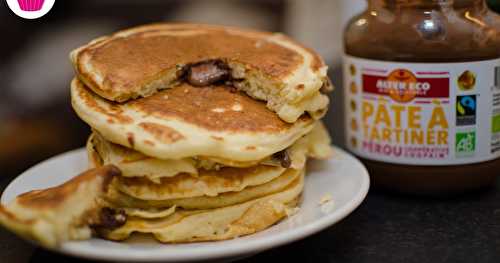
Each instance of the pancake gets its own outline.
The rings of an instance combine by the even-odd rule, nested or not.
[[[106,141],[103,137],[96,133],[92,133],[87,142],[87,150],[91,167],[97,167],[108,164],[115,164],[122,172],[122,176],[127,177],[144,177],[153,182],[160,183],[161,178],[169,178],[181,173],[193,175],[198,175],[197,162],[192,158],[185,158],[176,160],[172,159],[163,160],[147,156],[137,151]]]
[[[194,176],[198,175],[198,170],[219,170],[225,167],[233,167],[246,168],[261,165],[274,166],[278,166],[286,168],[301,169],[304,167],[307,157],[312,157],[318,159],[323,159],[327,158],[331,155],[330,138],[324,126],[321,122],[317,122],[312,131],[298,140],[291,146],[284,150],[287,153],[281,158],[275,154],[259,161],[243,162],[239,162],[217,158],[203,157],[189,157],[177,160],[170,159],[166,160],[159,159],[147,156],[136,151],[107,141],[101,136],[95,132],[90,136],[87,145],[88,155],[93,167],[108,164],[116,165],[122,172],[122,177],[143,177],[155,183],[160,183],[161,179],[175,176],[182,173]]]
[[[216,196],[202,196],[186,198],[159,200],[147,200],[149,196],[159,197],[158,190],[163,185],[158,185],[154,188],[149,189],[144,187],[142,192],[134,192],[130,191],[126,193],[120,190],[123,188],[119,180],[114,180],[106,196],[107,201],[112,207],[119,208],[140,208],[144,209],[159,208],[169,208],[173,206],[180,208],[192,210],[205,209],[213,209],[236,204],[244,202],[281,191],[303,174],[303,170],[288,169],[287,171],[278,177],[266,183],[254,186],[247,187],[240,191],[236,192],[228,192],[219,194]]]
[[[87,171],[70,180],[62,185],[42,190],[35,190],[20,195],[14,200],[5,206],[0,206],[0,224],[1,224],[15,233],[28,239],[35,240],[47,247],[54,247],[67,240],[86,239],[90,238],[91,234],[91,230],[88,225],[98,221],[97,215],[99,210],[98,200],[105,193],[112,178],[119,175],[120,171],[115,166],[105,166],[100,168]]]
[[[175,213],[177,209],[177,206],[173,206],[167,209],[154,209],[156,208],[151,209],[131,208],[122,208],[126,215],[130,217],[137,217],[145,219],[164,218]]]
[[[151,233],[158,241],[166,243],[173,243],[203,241],[224,240],[254,233],[267,228],[287,216],[289,210],[295,208],[303,188],[303,174],[284,189],[278,192],[255,199],[232,205],[220,208],[205,210],[181,210],[171,213],[164,217],[156,218],[146,218],[134,216],[129,216],[127,222],[122,226],[110,231],[104,231],[99,234],[105,238],[113,240],[122,240],[127,239],[133,232],[146,233]]]
[[[319,89],[331,90],[331,85],[326,75],[327,67],[320,57],[314,52],[283,35],[228,27],[194,24],[154,24],[128,29],[109,36],[97,39],[73,51],[70,56],[77,75],[87,86],[102,97],[112,101],[123,102],[140,97],[147,97],[159,90],[173,87],[186,80],[195,85],[205,85],[218,81],[231,81],[235,87],[245,92],[252,97],[267,102],[267,107],[278,114],[285,121],[294,122],[306,112],[315,118],[323,117],[329,101],[327,96],[321,93]]]
[[[148,156],[163,159],[179,159],[196,156],[204,156],[244,162],[261,160],[288,147],[314,127],[315,122],[310,116],[302,116],[294,124],[287,123],[278,118],[276,114],[266,108],[264,103],[254,100],[240,92],[236,92],[230,87],[222,85],[206,87],[196,87],[186,84],[182,84],[173,88],[161,91],[149,97],[139,99],[123,104],[114,103],[101,98],[89,90],[77,79],[72,82],[71,93],[73,107],[79,116],[108,141],[136,150]]]
[[[180,174],[170,178],[162,178],[159,183],[154,183],[147,179],[143,178],[133,178],[119,177],[117,185],[120,191],[132,196],[148,200],[163,200],[203,196],[216,196],[222,193],[229,192],[237,192],[249,187],[264,184],[274,179],[283,174],[286,169],[281,167],[277,167],[262,165],[246,168],[236,168],[226,167],[219,170],[206,171],[202,169],[197,177],[187,174]]]
[[[329,158],[333,155],[333,150],[331,146],[331,138],[324,124],[318,121],[314,128],[305,136],[300,139],[290,147],[287,150],[290,160],[293,160],[291,168],[298,169],[303,169],[308,158],[319,159],[324,160]]]

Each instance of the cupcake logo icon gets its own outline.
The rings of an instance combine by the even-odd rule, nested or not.
[[[21,10],[30,12],[34,11],[38,11],[41,10],[43,5],[45,1],[43,0],[17,0],[20,8]]]
[[[20,17],[27,19],[36,19],[41,17],[48,13],[52,8],[54,4],[55,0],[6,0],[6,3],[13,13]]]

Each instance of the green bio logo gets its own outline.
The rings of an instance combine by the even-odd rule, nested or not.
[[[455,150],[457,156],[468,156],[472,155],[475,151],[476,145],[476,136],[475,131],[471,131],[473,132],[460,132],[456,133],[456,137]]]
[[[492,118],[492,133],[499,133],[500,131],[500,115],[494,115]]]

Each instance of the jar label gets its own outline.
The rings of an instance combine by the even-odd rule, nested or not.
[[[356,154],[367,159],[402,164],[433,165],[444,165],[474,163],[490,160],[500,157],[500,59],[461,63],[403,63],[371,60],[344,56],[344,82],[346,121],[346,142],[349,149]]]

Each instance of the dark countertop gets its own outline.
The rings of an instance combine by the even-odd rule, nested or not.
[[[495,188],[448,199],[437,199],[421,198],[387,194],[371,191],[363,204],[343,221],[315,235],[292,244],[274,249],[241,261],[244,262],[263,262],[279,259],[294,262],[414,262],[422,263],[427,262],[483,262],[500,262],[500,180]],[[33,262],[90,262],[60,255],[36,248],[3,229],[0,229],[0,262],[16,263]],[[3,189],[10,180],[1,180],[0,189]]]

